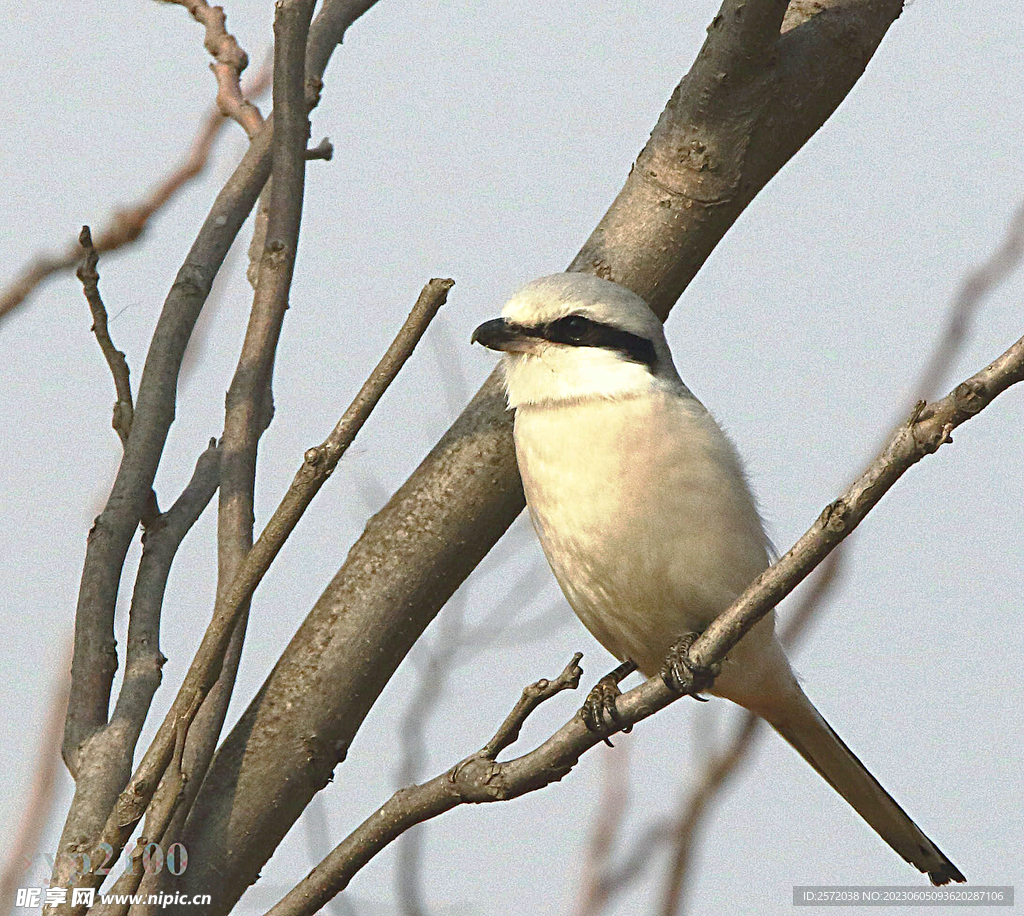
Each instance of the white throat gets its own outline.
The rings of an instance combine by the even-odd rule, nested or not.
[[[541,344],[526,352],[512,352],[504,354],[503,365],[509,407],[516,408],[532,405],[578,402],[594,399],[613,400],[640,396],[656,391],[673,390],[686,391],[671,365],[654,375],[644,366],[606,349],[590,347],[566,347]]]

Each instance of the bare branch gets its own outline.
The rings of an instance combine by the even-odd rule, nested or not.
[[[269,422],[268,402],[272,369],[289,294],[298,243],[304,192],[306,146],[310,127],[305,98],[305,47],[313,0],[278,2],[275,25],[274,118],[272,186],[267,233],[252,310],[239,361],[227,394],[222,456],[219,525],[220,590],[226,589],[252,542],[253,506],[257,442]],[[203,0],[191,0],[194,7]]]
[[[235,580],[226,602],[227,607],[252,594],[270,564],[316,494],[329,477],[381,398],[413,351],[434,316],[446,300],[448,292],[455,283],[449,279],[432,279],[425,285],[408,317],[384,355],[325,441],[305,452],[304,461],[287,492],[264,529]]]
[[[153,696],[161,680],[161,670],[165,660],[159,648],[160,621],[166,586],[173,560],[184,538],[206,508],[218,486],[220,452],[215,440],[211,441],[198,460],[190,481],[177,500],[146,534],[129,615],[124,679],[111,720],[121,738],[120,746],[113,756],[120,756],[128,770],[117,789],[126,785],[137,740],[145,722]]]
[[[204,171],[214,144],[226,123],[225,117],[215,108],[209,112],[183,160],[145,197],[136,204],[117,209],[110,222],[98,235],[95,241],[97,252],[104,253],[117,250],[137,240],[144,232],[151,218],[173,199],[180,190]],[[52,276],[74,268],[81,258],[78,242],[68,243],[63,254],[38,256],[24,268],[12,283],[0,293],[0,320],[19,305],[43,282]],[[271,72],[268,58],[242,92],[248,98],[256,98],[269,88]]]
[[[220,913],[255,879],[263,862],[343,757],[369,708],[424,628],[524,506],[500,380],[495,373],[411,477],[372,520],[282,656],[264,686],[219,751],[199,797],[206,817],[183,838],[197,864],[182,877],[181,890],[198,892],[216,880],[224,891]],[[724,73],[704,50],[673,96],[626,185],[571,267],[611,277],[635,291],[663,317],[726,230],[765,183],[823,123],[856,82],[902,5],[901,0],[820,0],[814,15],[779,37],[773,54],[735,55],[734,65]],[[270,793],[277,801],[271,812],[261,801]],[[308,735],[318,736],[313,750]]]
[[[170,762],[179,737],[188,732],[201,703],[220,674],[220,667],[240,616],[267,569],[297,523],[415,347],[434,314],[444,302],[453,280],[431,280],[424,288],[413,309],[394,341],[327,439],[320,446],[309,449],[293,483],[252,549],[248,552],[226,594],[219,596],[212,621],[168,714],[126,788],[121,793],[101,831],[81,841],[80,848],[94,848],[106,842],[119,854],[142,816]],[[76,876],[69,873],[63,886],[99,886],[99,875]]]
[[[324,137],[316,146],[306,150],[306,160],[319,160],[328,161],[332,160],[334,149],[329,137]]]
[[[540,704],[566,689],[576,689],[583,672],[577,664],[583,655],[577,652],[555,680],[542,679],[525,688],[518,702],[490,741],[478,752],[427,783],[400,790],[338,846],[295,888],[268,912],[267,916],[311,916],[343,889],[362,866],[400,834],[416,824],[440,814],[466,801],[487,801],[486,769],[506,766],[493,762],[496,755],[514,742],[527,718]]]
[[[93,317],[92,329],[113,376],[117,398],[114,406],[112,425],[124,445],[127,441],[133,414],[133,405],[129,369],[124,353],[116,349],[109,335],[106,310],[98,289],[99,276],[97,268],[98,262],[98,253],[93,243],[89,226],[83,226],[79,238],[79,243],[85,252],[84,260],[78,268],[76,274],[81,283]]]
[[[262,126],[264,120],[257,107],[243,95],[240,85],[241,74],[248,65],[248,57],[233,35],[226,31],[226,14],[221,6],[210,7],[204,0],[162,0],[162,2],[184,6],[195,20],[205,27],[204,47],[216,59],[210,66],[216,78],[218,88],[216,103],[221,114],[238,122],[251,139]]]
[[[76,638],[73,672],[81,672],[78,691],[73,677],[70,705],[76,708],[76,718],[65,727],[64,757],[73,773],[77,772],[84,743],[106,723],[111,683],[116,664],[113,646],[113,615],[124,559],[152,492],[152,484],[174,414],[178,377],[185,348],[220,266],[269,175],[272,119],[267,120],[216,200],[172,286],[154,332],[139,388],[131,434],[107,504],[90,533],[76,613]],[[307,78],[317,83],[349,24],[373,5],[374,0],[326,0],[310,31],[306,69]],[[65,825],[52,878],[52,886],[67,887],[75,880],[73,861],[68,852],[89,846],[90,841],[103,831],[105,817],[93,809],[73,802]],[[132,785],[149,799],[173,752],[173,743],[165,740],[143,759]],[[168,738],[189,723],[196,710],[190,704],[174,709]],[[123,796],[124,812],[137,821],[142,812],[137,799]]]
[[[161,681],[161,670],[165,660],[159,648],[160,617],[170,568],[180,545],[218,488],[219,452],[213,440],[198,460],[191,480],[174,504],[151,524],[144,538],[143,549],[130,608],[124,680],[110,722],[91,736],[84,768],[77,781],[69,825],[103,821],[131,776],[134,753],[155,693]]]
[[[271,376],[289,294],[298,243],[304,195],[306,145],[309,133],[309,114],[305,88],[305,51],[314,0],[278,2],[274,22],[274,129],[268,229],[251,314],[238,364],[227,394],[224,432],[221,442],[221,476],[218,522],[218,593],[227,590],[253,543],[255,481],[258,441],[272,419]],[[177,832],[199,788],[217,744],[230,701],[244,641],[248,612],[248,602],[241,607],[216,680],[189,729],[186,747],[187,797],[173,828]]]
[[[566,776],[582,754],[602,741],[577,715],[534,750],[504,763],[495,762],[498,754],[515,740],[526,717],[542,701],[567,686],[575,687],[581,674],[578,653],[556,682],[541,681],[524,691],[523,697],[495,735],[481,751],[425,784],[401,790],[359,827],[278,904],[267,916],[306,916],[314,913],[332,896],[345,888],[361,867],[405,830],[461,804],[508,800],[543,787]],[[692,664],[707,670],[720,663],[743,635],[793,589],[858,524],[908,468],[950,440],[951,431],[983,409],[1006,388],[1024,379],[1024,341],[1023,337],[1004,354],[933,404],[919,403],[910,419],[894,434],[883,453],[840,498],[829,504],[815,523],[779,561],[760,575],[731,607],[721,614],[692,646],[688,655]],[[625,730],[679,698],[658,675],[618,698],[616,723]],[[708,771],[707,780],[720,779],[719,772]]]

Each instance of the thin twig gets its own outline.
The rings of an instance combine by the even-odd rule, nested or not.
[[[92,329],[113,376],[117,398],[114,406],[112,424],[123,445],[127,443],[133,415],[133,403],[130,380],[130,372],[124,353],[116,349],[109,335],[106,309],[99,292],[98,253],[93,243],[89,226],[83,226],[79,238],[79,243],[85,252],[83,261],[75,272],[82,285],[93,319]]]
[[[165,176],[149,194],[135,204],[117,208],[108,224],[96,235],[95,246],[99,253],[115,251],[134,242],[143,234],[151,219],[176,196],[178,192],[203,172],[209,162],[210,152],[228,120],[214,107],[206,116],[183,160]],[[63,253],[37,255],[0,294],[0,320],[24,302],[39,285],[54,275],[73,269],[80,259],[80,249],[77,240],[68,244]],[[245,98],[258,98],[270,85],[271,72],[269,56],[243,90]]]
[[[487,767],[499,768],[504,765],[495,763],[497,754],[514,742],[527,718],[542,703],[564,690],[577,688],[582,671],[578,664],[583,655],[577,652],[557,678],[540,680],[525,688],[519,700],[490,741],[478,752],[427,783],[400,790],[338,846],[291,891],[268,912],[267,916],[312,916],[348,884],[354,874],[374,855],[407,829],[469,800],[487,801],[486,772]],[[467,799],[466,792],[474,796],[484,792],[484,797]]]
[[[248,65],[248,57],[233,35],[226,31],[226,14],[221,6],[210,7],[204,0],[162,0],[163,2],[184,6],[195,20],[205,27],[204,46],[214,59],[210,66],[215,76],[218,88],[216,103],[221,114],[239,123],[251,139],[263,125],[263,118],[257,107],[245,97],[240,86],[240,76]]]
[[[897,430],[877,460],[837,499],[828,505],[813,525],[777,563],[760,574],[734,604],[713,621],[688,652],[691,665],[711,671],[752,626],[792,591],[863,519],[907,469],[951,440],[950,432],[982,410],[1010,386],[1024,379],[1024,341],[1022,337],[1005,353],[957,387],[944,398],[931,404],[919,403],[910,418]],[[401,790],[344,840],[271,911],[267,916],[312,916],[329,898],[347,886],[354,874],[406,829],[462,804],[508,800],[543,787],[566,776],[582,754],[603,740],[587,727],[578,714],[534,750],[504,763],[495,761],[498,754],[515,740],[526,717],[548,695],[549,682],[541,681],[528,691],[485,748],[427,783]],[[657,675],[617,699],[616,730],[627,729],[680,697]],[[580,677],[577,655],[559,678],[562,690]]]

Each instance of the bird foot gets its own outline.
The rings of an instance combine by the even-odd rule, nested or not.
[[[721,671],[721,664],[716,664],[707,668],[695,666],[689,659],[689,649],[701,634],[687,632],[669,650],[660,674],[667,687],[679,695],[690,695],[703,703],[707,699],[699,695],[710,688]]]
[[[621,693],[618,685],[621,680],[636,670],[636,664],[628,660],[599,680],[589,693],[579,713],[588,730],[602,737],[605,743],[613,747],[609,737],[612,733],[620,730],[626,733],[631,731],[632,725],[623,726],[617,709],[616,702]]]

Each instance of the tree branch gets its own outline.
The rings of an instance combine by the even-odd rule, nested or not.
[[[113,376],[117,398],[114,406],[112,425],[124,445],[127,441],[133,414],[133,405],[129,369],[124,353],[116,349],[109,335],[106,309],[99,292],[98,253],[93,243],[89,226],[83,226],[79,238],[79,244],[85,252],[84,260],[77,269],[76,274],[82,285],[93,319],[92,329]]]
[[[111,684],[116,665],[113,641],[113,615],[125,556],[147,504],[175,408],[178,374],[188,341],[216,275],[236,235],[251,210],[270,171],[272,118],[268,118],[214,203],[173,284],[157,323],[139,386],[132,429],[107,504],[90,532],[76,612],[76,636],[70,706],[77,716],[66,724],[63,754],[73,774],[78,771],[85,743],[106,723]],[[374,4],[375,0],[327,0],[310,29],[306,66],[307,78],[318,81],[348,26]],[[69,886],[75,879],[72,851],[87,847],[104,827],[105,815],[83,810],[73,802],[65,825],[52,878],[53,886]],[[170,757],[174,744],[165,742],[140,764],[140,782],[132,782],[149,798]],[[172,732],[185,725],[195,712],[176,708]],[[138,802],[125,799],[128,811],[136,812]]]
[[[511,425],[499,378],[495,373],[416,471],[368,525],[245,714],[219,750],[200,795],[205,818],[188,831],[184,840],[196,864],[183,877],[181,889],[197,893],[215,881],[224,890],[215,912],[225,912],[250,883],[312,796],[326,784],[377,696],[424,628],[525,505],[512,448]],[[742,42],[744,28],[726,15],[671,99],[630,178],[570,268],[612,278],[636,291],[663,317],[721,237],[754,195],[821,125],[850,90],[903,5],[901,0],[820,0],[814,16],[790,28],[776,41],[774,54],[736,55],[726,72],[717,67],[718,42]]]
[[[122,734],[124,743],[112,756],[119,759],[126,772],[117,787],[117,792],[127,784],[136,743],[144,725],[153,696],[161,680],[161,671],[165,660],[159,648],[160,621],[167,582],[173,560],[185,536],[203,512],[217,489],[219,479],[220,451],[214,439],[197,461],[192,478],[177,500],[146,535],[131,605],[126,646],[124,679],[110,723]]]
[[[505,766],[494,762],[495,756],[514,742],[527,718],[541,704],[565,689],[576,689],[583,671],[578,664],[583,655],[577,652],[555,680],[542,679],[525,688],[518,702],[489,742],[478,752],[427,783],[400,790],[338,846],[295,888],[268,912],[267,916],[306,916],[316,913],[333,897],[342,890],[363,865],[404,831],[418,823],[436,816],[470,799],[462,797],[466,792],[478,801],[488,801],[485,775],[481,778],[488,766],[496,768]]]
[[[205,28],[204,46],[214,59],[210,66],[215,76],[218,88],[216,103],[221,114],[238,122],[251,139],[262,126],[263,119],[257,107],[243,96],[240,86],[241,73],[248,67],[248,57],[233,35],[226,31],[226,14],[221,6],[210,7],[204,0],[162,0],[162,2],[184,6],[193,18]]]
[[[271,378],[296,259],[304,195],[306,149],[309,132],[309,109],[305,89],[305,52],[314,0],[281,0],[276,6],[274,22],[274,110],[275,116],[268,224],[251,313],[238,364],[227,393],[224,433],[221,442],[221,480],[218,519],[218,593],[227,590],[253,542],[255,481],[258,443],[272,416]],[[188,733],[183,764],[187,773],[186,787],[172,828],[177,832],[188,813],[216,747],[233,690],[247,627],[248,601],[240,609],[215,684],[203,700]]]
[[[227,593],[219,595],[214,615],[174,702],[126,788],[122,791],[100,830],[78,843],[78,849],[94,849],[104,843],[112,846],[116,859],[145,812],[172,759],[176,745],[188,731],[202,703],[218,677],[225,654],[240,616],[260,581],[305,510],[337,464],[409,356],[431,320],[445,300],[453,280],[430,280],[392,344],[324,443],[306,451],[304,461],[288,491],[252,549],[247,553]],[[64,887],[98,887],[102,877],[95,874],[77,876],[67,869]],[[62,916],[80,911],[70,909],[58,911]]]
[[[79,852],[96,848],[87,843],[77,846],[65,846],[64,842],[80,824],[102,823],[131,776],[134,753],[155,693],[160,683],[164,659],[159,647],[160,620],[168,576],[178,548],[209,502],[217,488],[219,468],[219,450],[212,440],[198,460],[191,480],[171,508],[156,518],[143,539],[143,550],[130,607],[124,678],[114,711],[109,722],[92,736],[76,784],[74,797],[62,840],[63,859],[54,866],[66,871],[74,861],[67,851]]]
[[[534,750],[504,763],[495,762],[498,754],[514,742],[525,719],[538,704],[560,690],[576,686],[581,674],[579,652],[555,682],[540,681],[527,691],[503,725],[483,749],[427,783],[399,791],[340,844],[300,884],[268,912],[268,916],[310,916],[347,886],[353,876],[374,856],[408,828],[463,804],[509,800],[546,786],[568,774],[583,753],[603,741],[586,727],[579,713]],[[759,576],[735,603],[714,621],[689,650],[690,663],[708,669],[721,662],[743,635],[794,589],[858,524],[906,470],[950,440],[952,430],[982,410],[1011,385],[1024,379],[1024,341],[1023,337],[1003,355],[959,385],[944,398],[931,404],[919,403],[909,420],[895,432],[881,455],[841,497],[829,504],[814,524],[779,561]],[[616,731],[631,727],[679,698],[658,674],[617,699]],[[713,782],[718,773],[710,772],[707,778]]]

